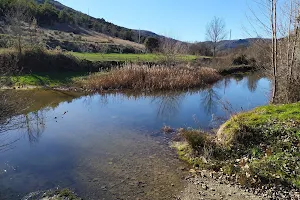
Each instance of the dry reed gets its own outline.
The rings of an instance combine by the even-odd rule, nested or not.
[[[157,66],[153,67],[133,65],[134,66],[126,66],[122,68],[113,69],[109,72],[105,73],[96,73],[91,75],[85,80],[81,81],[82,86],[89,89],[99,90],[118,89],[124,89],[145,90],[150,91],[161,90],[188,89],[203,86],[214,83],[220,79],[220,75],[214,69],[202,67],[193,68],[185,67],[173,67]]]

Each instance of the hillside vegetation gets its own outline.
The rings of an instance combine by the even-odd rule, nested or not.
[[[53,5],[53,1],[45,2],[41,4],[34,1],[20,0],[5,0],[0,2],[0,48],[7,48],[13,46],[17,37],[21,35],[23,45],[33,46],[38,44],[44,46],[48,49],[54,49],[59,48],[66,51],[85,52],[119,53],[137,53],[144,52],[145,48],[143,44],[139,44],[133,41],[135,40],[124,36],[124,34],[131,34],[130,30],[120,27],[116,29],[119,34],[112,34],[109,32],[101,30],[89,24],[96,24],[92,20],[96,20],[97,24],[101,23],[109,29],[114,29],[115,25],[109,23],[104,20],[98,20],[66,7],[62,5],[58,8]]]
[[[105,34],[109,36],[116,37],[126,40],[137,42],[139,41],[138,32],[122,27],[113,24],[105,21],[104,19],[98,19],[91,17],[86,14],[76,11],[61,4],[55,1],[45,1],[23,0],[0,0],[0,17],[5,17],[5,11],[10,10],[14,11],[16,8],[21,7],[28,12],[28,16],[32,16],[36,19],[39,26],[44,27],[50,27],[56,24],[65,24],[79,26],[96,32]],[[146,38],[146,37],[142,35],[141,39],[142,43]],[[26,20],[28,21],[32,20],[32,18]]]

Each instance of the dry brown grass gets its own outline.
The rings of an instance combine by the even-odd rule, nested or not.
[[[97,90],[118,89],[128,89],[141,90],[152,91],[163,90],[184,89],[188,89],[203,86],[214,83],[220,79],[220,75],[218,74],[216,70],[208,68],[169,67],[161,66],[157,66],[153,67],[133,65],[134,66],[126,66],[122,68],[114,69],[109,72],[105,73],[99,73],[90,75],[86,80],[81,81],[82,86],[86,88]]]

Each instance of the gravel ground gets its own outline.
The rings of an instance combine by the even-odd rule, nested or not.
[[[223,199],[230,200],[238,200],[245,199],[249,200],[272,199],[279,199],[300,200],[300,194],[299,190],[285,188],[281,186],[263,186],[260,188],[255,189],[247,188],[241,186],[233,181],[232,182],[232,177],[226,176],[221,173],[211,172],[204,170],[198,171],[191,169],[190,174],[187,178],[186,176],[187,185],[181,193],[177,198],[179,200],[219,200]]]

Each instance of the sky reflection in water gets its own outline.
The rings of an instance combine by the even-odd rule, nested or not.
[[[226,119],[230,113],[251,109],[257,106],[267,104],[269,99],[270,85],[269,81],[254,74],[244,78],[240,77],[224,79],[210,88],[182,93],[176,92],[146,96],[140,95],[113,94],[84,96],[74,99],[67,95],[64,103],[62,94],[49,96],[43,98],[40,92],[36,91],[36,104],[45,105],[55,102],[54,107],[47,107],[17,118],[22,122],[19,129],[0,134],[2,145],[0,149],[0,199],[15,199],[32,191],[49,189],[57,186],[66,187],[72,187],[84,197],[90,199],[100,197],[113,198],[129,196],[133,198],[142,197],[146,199],[154,196],[167,198],[180,188],[182,172],[176,170],[183,164],[176,159],[176,154],[163,144],[164,136],[154,137],[163,125],[168,125],[175,128],[184,127],[202,128],[207,130],[216,127]],[[175,183],[176,187],[170,187],[171,183]],[[140,182],[146,184],[140,188]],[[54,99],[59,96],[59,100]]]

